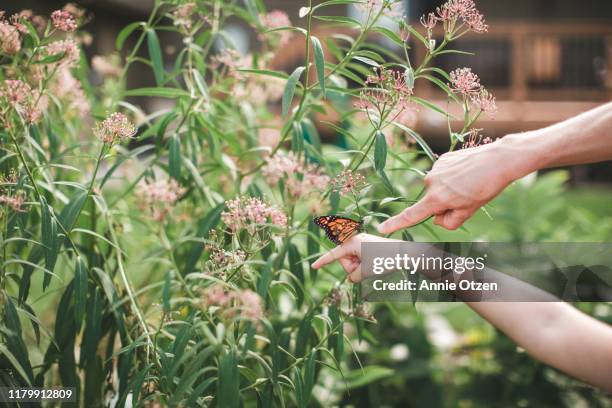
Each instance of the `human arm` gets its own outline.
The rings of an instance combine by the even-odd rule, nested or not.
[[[425,178],[426,193],[422,199],[396,216],[390,218],[379,226],[379,232],[387,234],[416,224],[429,217],[434,215],[434,223],[451,230],[459,227],[481,207],[495,197],[512,182],[534,171],[544,168],[601,161],[612,159],[612,102],[599,107],[567,120],[545,128],[518,134],[509,135],[492,143],[444,154],[435,162],[432,169]]]
[[[612,392],[612,327],[601,322],[583,313],[566,303],[549,301],[545,302],[466,302],[469,306],[493,325],[499,329],[535,358],[588,383]],[[353,283],[360,282],[364,276],[361,267],[361,244],[373,242],[388,242],[392,244],[400,241],[364,234],[359,234],[323,255],[312,264],[317,269],[338,260]],[[495,271],[487,271],[487,275],[504,284],[499,287],[515,286],[512,293],[532,293],[525,298],[536,299],[546,299],[545,294],[538,293],[538,289],[526,283]],[[470,299],[470,292],[456,291],[457,296],[464,300]],[[425,278],[432,279],[436,276],[424,270]],[[420,248],[416,252],[421,253],[424,248]]]
[[[535,358],[585,382],[612,392],[612,327],[593,318],[564,302],[469,302],[468,305],[480,315],[504,333]]]

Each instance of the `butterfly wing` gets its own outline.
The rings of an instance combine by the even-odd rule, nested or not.
[[[315,217],[314,222],[325,231],[328,238],[337,245],[341,244],[362,230],[362,221],[356,221],[349,218],[335,216],[333,215]]]

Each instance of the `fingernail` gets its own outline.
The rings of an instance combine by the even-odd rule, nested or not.
[[[385,228],[385,222],[382,223],[377,226],[377,231],[380,233],[385,233],[383,232]]]

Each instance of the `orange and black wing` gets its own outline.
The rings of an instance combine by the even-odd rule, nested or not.
[[[314,219],[315,224],[323,229],[330,240],[337,245],[340,245],[354,235],[362,230],[362,221],[357,221],[347,218],[330,215],[325,216],[321,216]]]

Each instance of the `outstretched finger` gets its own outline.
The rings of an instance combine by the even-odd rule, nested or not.
[[[378,230],[380,233],[387,234],[394,232],[400,229],[412,226],[422,221],[437,212],[437,208],[428,196],[425,196],[424,198],[413,205],[407,208],[399,214],[390,218],[378,226]]]
[[[347,251],[346,247],[342,246],[338,246],[323,255],[315,261],[312,265],[313,268],[318,269],[343,257],[347,255]]]

